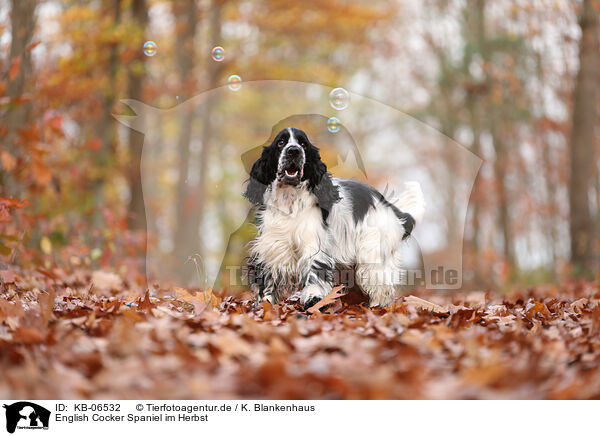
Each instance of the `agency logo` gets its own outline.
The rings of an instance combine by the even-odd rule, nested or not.
[[[16,429],[41,429],[48,430],[49,422],[51,412],[45,408],[34,403],[25,401],[21,401],[8,405],[2,405],[6,410],[6,429],[10,434],[14,433]]]
[[[435,129],[393,107],[365,96],[313,83],[278,80],[247,81],[235,90],[226,85],[206,91],[173,107],[160,109],[129,98],[120,101],[132,110],[128,115],[113,115],[121,124],[144,134],[143,152],[140,163],[141,180],[147,225],[146,271],[149,283],[157,281],[185,287],[220,287],[245,286],[239,273],[244,268],[248,245],[256,232],[253,207],[242,195],[249,180],[252,166],[261,156],[264,145],[269,145],[279,131],[287,127],[296,127],[306,132],[311,143],[320,149],[320,158],[334,177],[355,179],[374,187],[384,194],[388,202],[395,201],[391,191],[402,193],[405,182],[418,182],[427,204],[427,213],[401,249],[407,254],[404,265],[413,272],[414,283],[428,288],[445,290],[462,288],[463,240],[471,191],[482,161],[478,156]],[[379,230],[378,222],[366,221],[374,233]],[[400,197],[395,205],[402,211]]]

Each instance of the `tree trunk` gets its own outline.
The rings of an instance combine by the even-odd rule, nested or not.
[[[479,254],[481,250],[480,243],[481,215],[481,210],[479,202],[483,200],[478,183],[482,181],[481,171],[476,177],[471,194],[471,208],[472,212],[471,225],[472,231],[471,238],[468,245],[470,249],[470,255],[473,260],[474,281],[478,285],[483,284],[483,278],[480,272],[480,267]],[[481,125],[479,117],[479,107],[476,96],[470,93],[467,99],[467,108],[469,116],[469,121],[473,134],[473,142],[471,147],[471,151],[480,158],[482,156],[481,147]]]
[[[26,49],[31,42],[35,27],[35,9],[37,4],[37,0],[12,0],[11,19],[11,40],[9,65],[19,65],[18,71],[12,80],[9,78],[5,94],[12,100],[24,94],[27,86],[26,80],[31,71],[31,51]],[[25,127],[31,119],[32,106],[30,101],[26,101],[7,112],[4,122],[8,130],[6,141],[7,147],[12,156],[16,158],[21,157],[21,148],[14,145],[17,134],[17,130]],[[19,197],[21,196],[21,188],[11,173],[4,172],[0,166],[0,179],[1,195]]]
[[[141,176],[141,163],[144,134],[133,129],[129,129],[128,138],[131,170],[128,175],[128,182],[130,189],[131,197],[129,207],[129,227],[132,229],[146,231],[146,220],[144,206]],[[142,100],[143,83],[145,76],[145,68],[137,68],[139,64],[144,62],[144,56],[140,48],[138,56],[131,62],[128,72],[128,98],[136,100]],[[148,13],[145,0],[133,0],[131,10],[133,19],[138,27],[143,30],[142,34],[145,34],[148,18]],[[141,47],[145,39],[143,36],[138,45]]]
[[[512,248],[512,235],[506,183],[506,175],[508,152],[504,141],[501,136],[506,134],[503,128],[498,129],[493,124],[492,129],[493,144],[495,152],[495,158],[493,166],[496,189],[496,196],[498,203],[498,216],[503,238],[503,257],[510,269],[511,277],[515,264],[514,252]]]
[[[543,184],[546,195],[544,201],[549,208],[549,210],[539,217],[541,223],[540,227],[546,229],[546,242],[550,256],[550,264],[549,273],[552,280],[554,281],[558,278],[557,267],[558,254],[557,250],[559,239],[557,231],[557,218],[559,209],[555,198],[558,191],[557,181],[554,176],[556,169],[552,159],[550,146],[548,144],[553,131],[547,132],[545,128],[535,128],[537,147],[540,151],[541,172],[543,175]],[[535,53],[536,69],[537,75],[540,81],[544,83],[548,80],[544,69],[542,57],[540,53]]]
[[[591,271],[593,262],[593,223],[590,211],[589,194],[593,171],[592,167],[594,154],[594,128],[597,121],[597,94],[599,75],[598,36],[598,11],[594,9],[594,0],[584,0],[580,23],[582,33],[579,56],[580,64],[574,91],[572,125],[570,141],[570,171],[569,194],[570,218],[571,260],[577,272]]]
[[[205,209],[207,191],[207,166],[212,146],[213,134],[213,129],[211,117],[215,105],[214,96],[209,92],[202,114],[202,126],[201,147],[199,159],[199,177],[197,191],[198,207],[191,221],[191,229],[195,231],[193,241],[197,245],[199,250],[204,251],[200,240],[197,236],[198,230],[201,225]],[[209,22],[210,28],[208,45],[209,49],[220,44],[221,38],[221,15],[223,0],[213,0],[210,4]],[[208,73],[207,82],[207,89],[212,90],[217,86],[218,78],[222,69],[222,63],[209,59],[206,68]],[[223,230],[227,231],[227,217],[220,216],[220,222]],[[219,189],[225,189],[222,182]],[[214,286],[211,282],[209,285]]]
[[[194,208],[186,204],[190,191],[188,185],[188,177],[190,158],[190,144],[194,112],[192,107],[188,107],[181,116],[180,129],[177,147],[178,151],[178,171],[179,177],[176,192],[176,221],[174,241],[174,248],[177,259],[177,264],[173,266],[180,280],[186,281],[191,277],[193,272],[186,263],[187,258],[199,252],[199,228],[192,228]],[[190,97],[194,87],[193,71],[195,62],[194,49],[194,39],[197,27],[197,6],[194,0],[173,0],[172,6],[175,18],[178,43],[176,45],[176,56],[180,80],[182,87],[181,98],[184,102]]]
[[[471,193],[472,207],[472,218],[471,222],[472,232],[470,243],[471,254],[473,258],[474,280],[476,285],[483,285],[484,279],[481,274],[479,254],[481,250],[480,241],[481,217],[481,205],[482,197],[478,183],[482,181],[481,170],[477,176]],[[477,53],[484,59],[486,58],[485,47],[486,40],[485,31],[485,0],[469,0],[465,9],[466,19],[466,28],[468,39],[473,40],[478,48]],[[481,116],[482,108],[480,101],[485,85],[478,83],[474,77],[472,87],[467,96],[467,108],[469,124],[473,133],[473,141],[471,150],[477,157],[482,157],[481,140],[483,128]],[[468,71],[474,53],[465,58],[464,70]]]
[[[595,169],[596,170],[594,178],[595,178],[596,205],[595,226],[595,230],[594,235],[596,235],[596,239],[598,244],[600,244],[600,241],[597,240],[600,234],[600,151],[597,150],[596,156],[597,156],[596,160],[598,164]]]
[[[112,111],[114,104],[117,90],[116,79],[118,67],[118,43],[112,43],[109,49],[108,78],[109,87],[103,96],[102,117],[100,121],[97,125],[97,135],[101,140],[101,148],[97,156],[96,163],[100,170],[101,175],[96,178],[93,183],[94,196],[95,200],[95,212],[93,216],[93,222],[95,227],[100,227],[102,223],[102,210],[104,206],[104,189],[106,181],[105,173],[108,168],[112,156],[114,155],[116,138],[115,121],[112,115]],[[121,0],[106,0],[103,3],[103,8],[111,13],[114,25],[117,26],[121,19]]]

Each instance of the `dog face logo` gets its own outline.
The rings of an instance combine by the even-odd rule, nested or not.
[[[146,135],[140,165],[149,242],[146,254],[146,269],[149,279],[180,286],[245,286],[238,281],[234,285],[230,278],[238,277],[247,255],[247,245],[254,237],[252,206],[242,195],[253,164],[259,157],[264,145],[270,144],[280,130],[291,125],[305,131],[312,144],[319,148],[322,161],[334,177],[353,178],[367,183],[382,191],[401,192],[405,181],[417,181],[421,187],[428,206],[426,215],[409,240],[413,265],[422,265],[426,287],[430,289],[460,289],[462,285],[462,249],[468,205],[472,187],[483,160],[436,130],[392,107],[367,97],[352,94],[351,104],[343,110],[333,110],[329,103],[330,87],[302,82],[268,80],[248,82],[236,93],[224,86],[207,91],[170,109],[159,109],[134,100],[121,100],[136,115],[114,115],[119,122]],[[333,132],[327,128],[327,120],[333,115],[340,119],[341,128]]]
[[[16,429],[48,429],[50,416],[51,412],[43,407],[31,402],[22,401],[8,405],[4,405],[6,417],[6,428],[9,433],[14,433]]]

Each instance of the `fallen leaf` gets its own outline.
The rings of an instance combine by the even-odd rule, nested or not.
[[[334,287],[330,293],[314,305],[307,310],[308,313],[313,314],[317,312],[322,308],[328,305],[334,303],[338,299],[346,294],[346,292],[342,292],[345,286],[341,285],[340,286]]]
[[[420,309],[422,309],[436,313],[444,314],[449,313],[449,309],[443,307],[439,305],[420,298],[412,295],[405,297],[404,302],[407,304],[412,305]]]

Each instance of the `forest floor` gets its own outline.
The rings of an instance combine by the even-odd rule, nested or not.
[[[400,298],[392,308],[370,310],[339,290],[328,297],[329,305],[304,313],[294,301],[274,306],[264,303],[254,308],[250,298],[221,298],[211,292],[194,292],[179,288],[163,289],[153,287],[143,295],[111,272],[41,270],[29,271],[0,270],[0,397],[19,399],[209,399],[234,398],[303,399],[538,399],[600,398],[600,292],[598,283],[582,282],[542,286],[501,295],[492,292],[454,293],[420,292]]]

